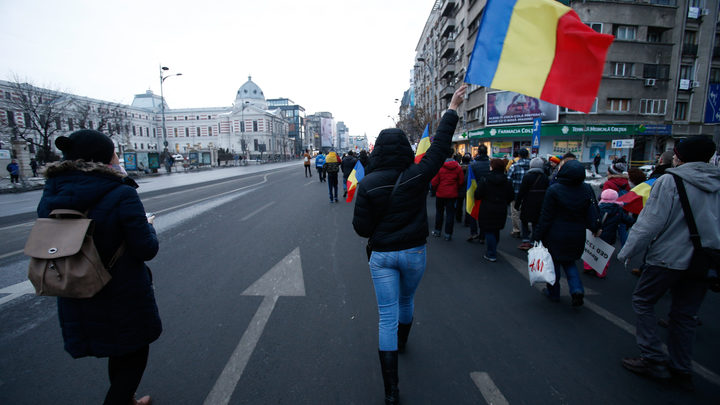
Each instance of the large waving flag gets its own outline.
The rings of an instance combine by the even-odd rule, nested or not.
[[[628,192],[617,199],[618,202],[624,203],[623,208],[627,211],[634,214],[639,214],[643,208],[649,196],[652,186],[656,180],[656,178],[652,178],[634,187]]]
[[[584,24],[572,9],[554,0],[487,0],[484,12],[465,78],[465,82],[503,90],[513,91],[586,113],[591,109],[599,87],[607,51],[613,40],[613,36],[596,32]]]
[[[474,176],[472,169],[468,167],[467,183],[466,190],[466,212],[477,221],[479,212],[480,202],[475,200],[475,191],[477,188],[477,181]]]
[[[351,202],[357,189],[357,186],[364,176],[364,167],[359,160],[358,160],[352,171],[348,177],[347,184],[347,195],[346,202]]]
[[[415,157],[415,163],[419,163],[422,158],[426,152],[429,148],[431,143],[429,136],[429,124],[427,124],[422,136],[417,146]]]

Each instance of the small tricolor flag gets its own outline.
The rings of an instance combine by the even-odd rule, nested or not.
[[[364,176],[364,167],[358,159],[352,171],[348,177],[347,184],[347,195],[346,202],[351,202],[357,189],[357,186]]]
[[[618,202],[624,203],[623,208],[627,211],[634,214],[639,214],[643,208],[649,196],[652,186],[656,180],[656,178],[652,178],[636,186],[616,200]]]
[[[415,163],[419,163],[422,158],[426,152],[429,148],[431,144],[429,136],[429,124],[427,124],[422,136],[417,146],[415,157]]]
[[[472,169],[468,167],[467,177],[466,196],[466,210],[468,214],[476,220],[478,219],[479,208],[480,206],[480,201],[475,201],[475,192],[477,188],[477,182],[474,176]]]
[[[488,0],[486,4],[465,78],[465,82],[498,89],[513,91],[537,98],[578,111],[589,112],[593,104],[599,88],[607,52],[614,38],[612,35],[598,33],[583,23],[573,9],[553,0]]]

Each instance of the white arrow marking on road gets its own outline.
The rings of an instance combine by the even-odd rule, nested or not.
[[[484,372],[473,372],[469,374],[481,393],[488,405],[509,405],[509,403],[494,383],[488,373]]]
[[[204,402],[204,405],[215,405],[228,403],[257,344],[277,301],[280,296],[305,296],[305,291],[300,256],[300,247],[296,248],[264,275],[244,291],[241,295],[252,296],[263,296],[264,298],[252,320],[211,391]]]
[[[30,281],[26,279],[26,281],[19,283],[0,289],[0,294],[10,294],[1,298],[0,299],[0,305],[1,305],[25,294],[35,293],[35,290]]]

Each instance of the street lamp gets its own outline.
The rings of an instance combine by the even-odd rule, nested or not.
[[[240,128],[241,132],[241,148],[245,156],[245,159],[248,159],[248,155],[247,152],[248,146],[245,137],[245,130],[244,111],[250,104],[250,102],[245,100],[241,106],[241,120],[242,120]]]
[[[166,126],[165,113],[165,105],[163,89],[163,84],[166,79],[173,76],[181,76],[183,73],[178,73],[170,75],[164,75],[163,73],[169,70],[169,68],[164,66],[160,66],[160,77],[161,99],[161,106],[162,124],[163,136],[164,154],[166,158],[168,153],[168,147]]]
[[[394,117],[390,115],[387,115],[388,118],[392,118],[390,119],[392,120],[394,125],[397,127],[397,125],[396,121]]]

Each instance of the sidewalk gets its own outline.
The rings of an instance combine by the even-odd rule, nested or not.
[[[301,172],[303,163],[300,159],[288,162],[278,163],[270,163],[259,165],[252,165],[233,167],[216,167],[200,171],[182,171],[169,173],[160,173],[156,175],[134,178],[139,185],[137,192],[141,195],[146,192],[161,190],[192,184],[200,183],[259,172],[282,169],[296,166]],[[34,212],[42,195],[42,187],[44,183],[44,178],[38,178],[25,179],[28,186],[20,192],[7,192],[0,194],[0,217],[10,216],[23,213]],[[8,178],[1,178],[0,183],[0,189],[12,188]]]

